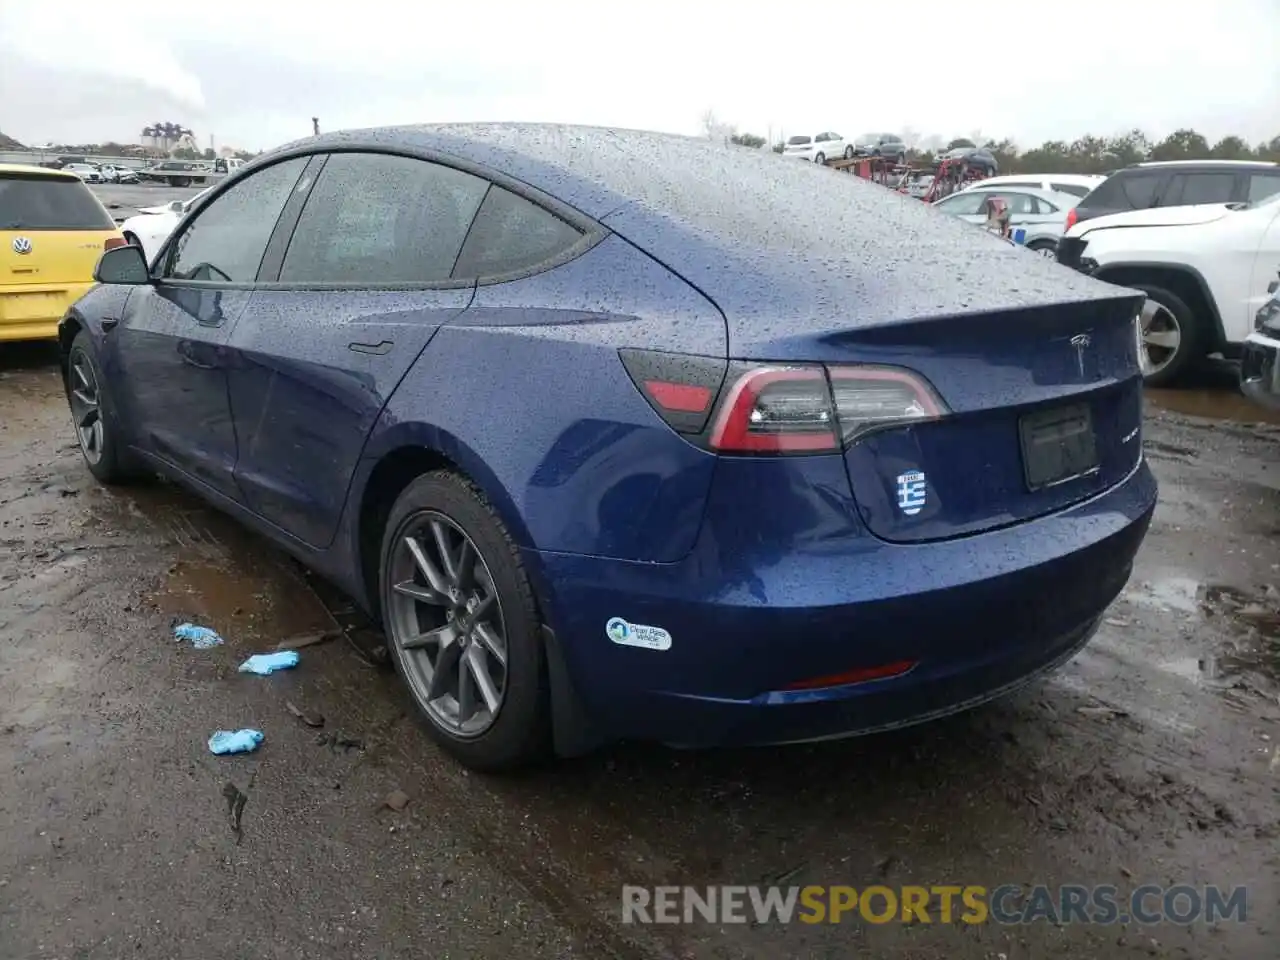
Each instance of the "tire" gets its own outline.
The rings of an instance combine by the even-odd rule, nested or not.
[[[820,152],[815,155],[815,163],[819,165],[825,165],[826,160],[825,153]]]
[[[852,145],[847,145],[844,150],[843,155],[846,160],[853,158],[854,154],[854,150]]]
[[[1036,252],[1037,254],[1056,261],[1056,255],[1057,245],[1054,241],[1046,239],[1040,239],[1027,244],[1027,249]]]
[[[396,499],[385,526],[379,564],[379,593],[388,652],[431,736],[450,754],[471,769],[493,772],[515,769],[544,759],[550,746],[550,700],[540,621],[529,582],[511,537],[481,493],[466,479],[451,471],[437,471],[418,477]],[[473,546],[476,560],[465,566],[471,576],[448,576],[462,555],[463,537]],[[433,525],[443,530],[448,542],[448,561],[442,560]],[[449,659],[438,690],[433,682],[447,648]],[[500,696],[494,710],[479,673],[486,673],[489,692]],[[452,600],[431,585],[434,578],[440,588],[452,584]],[[473,619],[473,612],[487,608],[488,613]],[[418,646],[406,649],[405,642],[417,639]],[[423,559],[431,565],[432,575],[427,577]],[[424,644],[427,633],[438,639]],[[412,537],[418,554],[407,544]],[[458,638],[459,623],[466,632]]]
[[[1126,286],[1145,291],[1148,299],[1143,308],[1144,339],[1149,329],[1158,330],[1171,322],[1177,327],[1178,343],[1171,356],[1157,366],[1144,343],[1144,378],[1147,385],[1157,387],[1170,385],[1201,364],[1207,352],[1206,335],[1201,322],[1182,298],[1166,288],[1144,283],[1130,283]],[[1155,368],[1148,367],[1150,362]]]
[[[68,355],[65,388],[81,452],[89,471],[99,482],[109,485],[125,484],[140,477],[141,471],[123,448],[113,399],[103,379],[92,341],[87,331],[81,330],[75,337]]]

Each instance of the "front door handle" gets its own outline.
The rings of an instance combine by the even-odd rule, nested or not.
[[[103,333],[108,332],[115,328],[120,323],[120,318],[114,317],[103,317],[100,322]]]
[[[217,369],[217,365],[205,363],[198,359],[194,344],[190,341],[186,340],[181,340],[178,345],[178,351],[184,363],[202,370],[213,370]]]

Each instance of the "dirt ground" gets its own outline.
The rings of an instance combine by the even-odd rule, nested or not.
[[[721,957],[1096,958],[1115,957],[1274,958],[1280,928],[1280,429],[1219,385],[1151,397],[1145,447],[1162,486],[1159,510],[1131,582],[1095,640],[1060,673],[1001,703],[903,733],[811,747],[704,753],[623,746],[511,780],[470,775],[440,755],[417,725],[395,680],[342,639],[304,649],[299,669],[267,678],[236,674],[238,661],[287,637],[330,627],[342,601],[321,601],[298,566],[183,492],[161,483],[120,494],[99,488],[82,466],[49,351],[7,346],[0,355],[0,956],[7,958],[344,958]],[[1248,886],[1248,919],[1211,926],[852,924],[624,926],[620,921],[621,885],[774,883],[795,884],[1175,884]],[[265,730],[265,744],[249,757],[212,757],[205,746],[211,731],[247,725]],[[221,631],[225,646],[197,651],[170,638],[177,619],[192,619]],[[227,808],[237,792],[246,796],[237,835]],[[315,730],[290,713],[289,704],[325,719]],[[383,805],[395,789],[411,798],[399,813]]]

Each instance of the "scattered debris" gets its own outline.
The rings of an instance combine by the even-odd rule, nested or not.
[[[385,806],[396,812],[403,811],[410,801],[410,797],[405,792],[397,789],[387,796],[384,802]]]
[[[299,662],[299,654],[292,650],[287,650],[264,654],[252,655],[239,666],[239,673],[252,673],[265,676],[278,670],[294,668]]]
[[[223,638],[215,631],[209,628],[189,623],[183,623],[173,628],[174,638],[178,640],[185,640],[190,642],[195,649],[207,649],[223,643]]]
[[[1104,620],[1105,624],[1115,627],[1130,627],[1131,621],[1125,618],[1113,617],[1109,617]]]
[[[244,809],[248,798],[247,794],[242,791],[232,782],[228,781],[224,786],[222,793],[227,802],[228,815],[232,830],[236,836],[237,843],[241,842],[242,836],[241,822]]]
[[[283,640],[275,646],[277,650],[295,650],[328,642],[341,636],[341,631],[327,631],[318,633],[304,634]]]
[[[321,714],[303,710],[297,706],[291,701],[286,700],[285,706],[291,714],[308,726],[315,728],[319,728],[324,726],[325,720]]]
[[[221,730],[217,731],[209,738],[208,745],[212,754],[219,755],[253,752],[264,739],[264,732],[251,728],[245,728],[235,731],[229,731]]]
[[[331,752],[335,752],[340,749],[345,752],[354,749],[363,751],[365,747],[364,740],[357,738],[349,738],[338,732],[321,734],[316,739],[316,745],[329,746]]]
[[[1111,719],[1124,718],[1129,716],[1128,711],[1104,705],[1098,706],[1082,706],[1077,708],[1077,712],[1083,716],[1092,717],[1109,720]]]

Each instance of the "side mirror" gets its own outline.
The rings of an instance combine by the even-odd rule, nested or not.
[[[141,248],[130,244],[106,250],[100,257],[94,271],[94,280],[103,284],[126,285],[145,285],[150,283],[150,275],[147,263]]]

